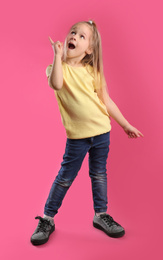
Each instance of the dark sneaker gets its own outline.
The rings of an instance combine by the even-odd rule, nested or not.
[[[105,232],[108,236],[116,238],[121,237],[125,234],[125,230],[124,229],[121,225],[114,221],[113,218],[109,215],[105,213],[97,217],[95,214],[93,221],[93,225],[94,227],[99,229]]]
[[[35,218],[35,219],[39,219],[39,221],[38,225],[31,238],[31,243],[34,245],[41,245],[47,242],[51,233],[55,230],[55,225],[52,225],[50,221],[50,220],[43,218],[39,216],[38,216],[36,217]]]

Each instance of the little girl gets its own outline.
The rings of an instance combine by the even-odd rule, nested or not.
[[[54,56],[53,64],[48,66],[46,70],[49,86],[54,89],[55,95],[58,102],[63,124],[67,135],[67,139],[65,151],[59,172],[52,186],[47,200],[45,205],[43,218],[39,216],[36,217],[39,221],[38,225],[31,238],[32,245],[40,245],[47,242],[51,233],[55,230],[54,217],[57,213],[62,203],[64,196],[71,185],[81,167],[85,155],[89,152],[89,175],[91,179],[95,215],[93,221],[93,226],[105,232],[107,235],[115,238],[123,236],[125,232],[124,228],[113,219],[107,212],[107,182],[106,165],[109,151],[111,123],[110,122],[110,115],[124,130],[129,138],[136,138],[144,135],[131,125],[124,117],[116,105],[109,96],[103,71],[101,38],[94,21],[83,22],[79,22],[72,26],[66,38],[64,45],[58,41],[54,43],[50,37],[49,38],[55,55]]]

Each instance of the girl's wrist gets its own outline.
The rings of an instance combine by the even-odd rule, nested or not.
[[[57,64],[59,61],[59,64],[62,60],[62,56],[59,54],[55,54],[53,59],[53,63],[54,65],[57,61]]]
[[[59,58],[57,57],[62,58],[62,54],[58,53],[55,53],[55,57],[56,57]]]
[[[130,125],[128,121],[125,123],[126,124],[121,127],[124,129],[124,130],[128,128]]]

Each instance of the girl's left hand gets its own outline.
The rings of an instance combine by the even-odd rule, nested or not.
[[[130,139],[131,138],[144,137],[144,136],[139,130],[132,126],[132,125],[129,124],[123,128],[126,133]]]

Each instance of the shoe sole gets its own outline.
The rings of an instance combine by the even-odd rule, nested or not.
[[[54,225],[52,229],[49,234],[49,235],[46,239],[40,240],[32,240],[32,239],[31,237],[31,242],[32,244],[37,246],[38,245],[42,245],[46,243],[49,239],[50,236],[53,231],[54,233],[55,228],[54,227]]]
[[[103,227],[98,224],[93,222],[93,226],[98,229],[103,231],[104,232],[109,236],[114,238],[118,238],[124,236],[125,232],[125,230],[122,231],[117,233],[110,233],[103,228]]]

